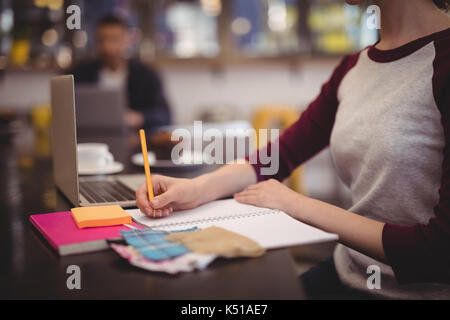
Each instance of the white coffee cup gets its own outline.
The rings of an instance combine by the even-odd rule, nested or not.
[[[78,144],[77,148],[78,156],[78,165],[80,168],[95,169],[102,169],[111,165],[114,163],[114,157],[109,151],[108,145],[100,143],[85,143],[81,144]]]

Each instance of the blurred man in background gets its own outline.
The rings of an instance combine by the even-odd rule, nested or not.
[[[130,43],[130,38],[127,23],[113,15],[102,18],[97,25],[97,34],[99,58],[94,61],[78,65],[71,72],[74,76],[76,83],[97,84],[101,88],[123,90],[127,95],[128,108],[124,119],[127,125],[133,128],[144,127],[151,129],[161,126],[170,124],[170,113],[168,104],[164,95],[162,84],[156,72],[134,59],[126,59],[126,52]]]

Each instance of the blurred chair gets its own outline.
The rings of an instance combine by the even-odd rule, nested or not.
[[[11,51],[11,57],[12,63],[16,66],[22,67],[26,65],[29,59],[31,45],[29,40],[27,39],[18,39],[13,42],[13,43]]]
[[[40,130],[44,131],[49,129],[51,124],[51,117],[52,119],[51,109],[49,104],[41,104],[33,106],[33,107],[31,111],[31,116],[33,125],[36,130]]]
[[[49,158],[51,153],[50,140],[50,129],[52,118],[52,116],[50,104],[38,104],[33,107],[30,113],[33,125],[35,132],[34,142],[35,146],[35,153],[38,157]]]
[[[261,129],[280,129],[282,131],[292,125],[296,121],[297,121],[301,113],[298,109],[290,105],[263,105],[258,107],[253,117],[253,125],[257,133],[257,148],[264,147],[269,142],[260,140],[259,131]],[[288,181],[291,188],[299,193],[306,194],[306,189],[304,179],[304,170],[302,166],[293,171]]]

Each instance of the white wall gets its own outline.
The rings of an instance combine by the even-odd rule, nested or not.
[[[291,72],[287,66],[274,65],[270,66],[237,66],[229,67],[221,73],[212,73],[206,67],[204,70],[172,68],[167,67],[161,70],[162,75],[165,81],[165,89],[173,108],[175,121],[179,123],[190,121],[197,117],[199,112],[208,108],[224,106],[232,108],[237,118],[247,119],[253,109],[262,104],[290,104],[304,108],[318,94],[321,85],[329,76],[333,68],[332,64],[323,64],[304,65],[298,72]]]
[[[31,106],[49,101],[50,91],[50,79],[52,74],[47,72],[11,71],[13,72],[7,72],[0,80],[0,108],[5,108],[22,111],[31,108]]]
[[[199,116],[200,112],[209,108],[224,107],[230,107],[237,119],[247,119],[253,109],[262,104],[289,104],[304,107],[316,96],[320,89],[321,84],[329,77],[333,67],[333,63],[319,64],[315,63],[310,65],[304,65],[298,71],[294,72],[284,65],[244,65],[228,67],[221,72],[213,72],[206,66],[201,68],[185,67],[165,67],[160,69],[165,88],[166,94],[171,104],[175,123],[180,124],[190,123]],[[8,72],[0,81],[0,108],[12,108],[18,110],[25,110],[36,104],[49,101],[49,83],[51,74],[43,72],[21,72]]]

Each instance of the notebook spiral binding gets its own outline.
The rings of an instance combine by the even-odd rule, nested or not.
[[[233,220],[252,217],[261,216],[280,213],[280,210],[263,209],[265,210],[260,210],[249,213],[243,214],[239,214],[226,216],[222,216],[211,218],[207,218],[182,222],[170,223],[154,225],[153,224],[152,228],[168,228],[176,226],[182,226],[196,224],[202,224],[206,223],[224,221],[229,220]]]

